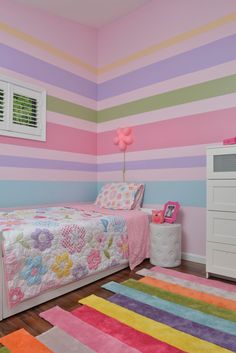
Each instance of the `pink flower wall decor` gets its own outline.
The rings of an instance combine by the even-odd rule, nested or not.
[[[132,144],[134,141],[134,139],[132,133],[132,129],[129,127],[125,127],[127,128],[120,128],[116,130],[116,135],[113,141],[115,145],[118,145],[119,150],[122,152],[124,152],[123,169],[123,183],[125,180],[126,162],[125,157],[125,153],[127,149],[127,146]]]

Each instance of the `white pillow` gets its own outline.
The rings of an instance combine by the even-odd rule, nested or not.
[[[139,208],[141,204],[144,190],[144,184],[128,183],[111,183],[109,184],[105,184],[102,188],[96,199],[95,204],[103,208],[114,209],[126,210],[130,210],[135,208]]]

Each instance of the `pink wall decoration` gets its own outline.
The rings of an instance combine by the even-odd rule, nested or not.
[[[123,166],[123,183],[125,180],[126,162],[125,157],[125,153],[127,149],[127,146],[132,144],[134,141],[134,139],[132,133],[132,129],[129,127],[125,128],[118,128],[116,131],[116,136],[113,141],[115,145],[118,145],[120,151],[124,153]]]

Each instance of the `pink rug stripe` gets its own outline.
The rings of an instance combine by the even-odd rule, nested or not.
[[[72,314],[89,324],[114,337],[127,344],[128,345],[138,349],[140,352],[147,353],[165,352],[172,353],[179,353],[183,351],[176,348],[154,338],[148,335],[138,331],[96,310],[85,305],[84,306],[76,309],[72,312]]]
[[[40,314],[40,316],[52,324],[58,327],[96,352],[101,353],[137,353],[141,351],[139,351],[125,344],[113,337],[103,332],[81,320],[70,313],[57,306]]]
[[[228,283],[222,282],[215,280],[203,278],[197,276],[184,273],[169,269],[156,266],[150,269],[150,270],[154,272],[157,272],[174,276],[178,278],[189,280],[198,283],[217,288],[223,289],[227,291],[234,292],[236,292],[236,286]]]

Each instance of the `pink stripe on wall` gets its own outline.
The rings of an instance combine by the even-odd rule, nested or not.
[[[46,159],[50,159],[64,161],[91,163],[95,164],[96,162],[96,155],[92,155],[76,153],[60,151],[51,150],[47,149],[47,150],[40,148],[35,148],[26,146],[19,146],[15,147],[15,145],[5,144],[0,144],[0,155],[9,156],[35,158]]]
[[[167,148],[181,146],[221,142],[223,139],[232,135],[232,131],[236,129],[236,107],[227,109],[210,112],[177,118],[133,127],[133,131],[135,138],[135,143],[127,148],[130,152],[135,151],[162,148]],[[115,130],[98,134],[98,155],[114,153],[119,153],[118,147],[113,144],[113,139],[115,135]]]
[[[167,58],[173,56],[209,43],[216,40],[227,36],[235,33],[235,23],[229,23],[225,25],[215,29],[212,31],[204,33],[190,39],[169,47],[157,51],[151,55],[147,55],[121,66],[115,68],[109,71],[98,76],[98,83],[100,83],[118,76],[125,74],[129,72],[162,60]],[[175,36],[175,34],[172,35]],[[155,43],[158,44],[158,42]]]
[[[47,141],[43,142],[10,137],[0,136],[0,143],[5,144],[10,144],[14,145],[53,150],[70,152],[77,153],[82,153],[96,155],[96,133],[91,132],[87,131],[59,125],[51,123],[47,123]]]
[[[62,59],[34,45],[32,45],[23,40],[17,38],[5,32],[0,29],[1,37],[1,42],[18,50],[29,54],[44,61],[48,62],[73,73],[81,76],[89,80],[96,82],[96,74],[89,71],[77,64],[77,65]],[[0,16],[0,23],[1,21],[1,14]]]
[[[126,161],[134,161],[145,160],[156,159],[169,158],[193,156],[200,156],[206,154],[206,148],[210,146],[210,144],[205,145],[192,145],[190,149],[189,146],[178,147],[162,149],[156,149],[134,152],[129,152],[127,149],[126,156]],[[123,155],[123,153],[117,154],[101,155],[96,158],[98,163],[106,163],[123,162]],[[213,147],[217,144],[212,144]]]
[[[141,99],[166,92],[193,85],[223,77],[228,76],[235,74],[236,60],[219,65],[215,66],[199,71],[187,74],[171,79],[154,84],[141,88],[103,100],[98,102],[98,110],[101,110],[140,99]]]
[[[0,180],[19,180],[42,181],[76,181],[74,182],[83,181],[96,181],[96,174],[93,172],[89,172],[61,170],[40,169],[30,168],[10,168],[0,167]]]
[[[98,67],[111,63],[116,60],[132,54],[149,46],[155,44],[184,32],[188,31],[236,11],[236,4],[235,0],[226,0],[228,1],[216,0],[200,1],[200,6],[198,1],[180,0],[182,1],[169,1],[163,0],[157,1],[153,0],[140,7],[135,11],[104,27],[99,31],[98,42]]]
[[[47,113],[47,120],[48,122],[56,124],[70,127],[82,130],[84,130],[96,133],[97,131],[97,125],[95,122],[91,122],[86,120],[73,117],[53,112],[49,111]]]
[[[89,63],[96,66],[96,33],[95,29],[82,25],[77,22],[70,20],[60,16],[55,16],[39,8],[22,4],[24,3],[11,0],[0,0],[0,6],[1,10],[0,15],[0,21],[10,24],[15,28],[39,39],[45,41],[53,46],[76,56],[87,63]]]
[[[0,74],[7,77],[16,79],[20,81],[41,87],[41,88],[46,90],[48,95],[51,95],[64,100],[90,108],[95,110],[97,108],[97,104],[95,100],[88,98],[83,96],[63,89],[35,79],[33,79],[29,77],[4,68],[0,67]]]
[[[221,110],[230,108],[235,107],[236,93],[232,93],[226,95],[214,97],[208,99],[204,99],[199,101],[195,101],[188,103],[165,108],[139,114],[131,115],[122,118],[109,121],[98,124],[97,129],[98,133],[112,130],[122,127],[131,126],[141,125],[159,121],[168,120],[185,116],[189,116],[190,117],[193,112],[196,114],[206,113],[212,111]]]
[[[173,181],[182,180],[180,181],[187,180],[204,180],[206,176],[206,168],[202,167],[197,168],[188,168],[160,169],[156,169],[138,170],[140,169],[132,170],[126,170],[126,182],[143,181]],[[98,172],[97,177],[98,182],[108,181],[114,181],[121,182],[123,174],[121,169],[120,171],[108,172]]]

